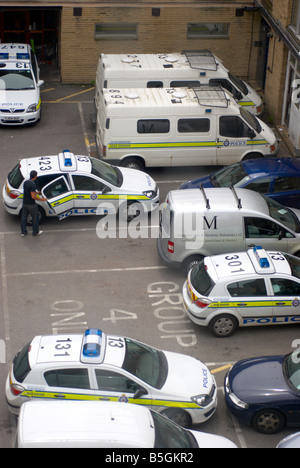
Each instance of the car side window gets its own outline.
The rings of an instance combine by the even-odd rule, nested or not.
[[[261,178],[257,180],[255,180],[244,186],[244,188],[245,188],[255,191],[259,193],[265,194],[269,192],[270,182],[270,178],[268,177],[264,177],[266,178]]]
[[[69,191],[70,190],[64,178],[65,177],[62,177],[56,180],[44,189],[44,194],[46,198],[50,199],[56,197],[65,193]]]
[[[300,294],[300,285],[299,283],[292,280],[287,279],[283,278],[271,278],[271,282],[273,290],[273,292],[275,296],[299,296]]]
[[[300,177],[298,176],[292,176],[290,177],[286,176],[284,177],[280,177],[276,178],[274,186],[274,192],[282,192],[295,190],[299,190],[300,188]]]
[[[227,289],[230,296],[235,297],[251,297],[262,296],[267,295],[266,290],[265,282],[263,278],[258,278],[258,279],[238,281],[227,285]]]
[[[59,174],[55,173],[57,174],[49,174],[41,176],[38,176],[36,180],[36,184],[40,190],[49,183],[56,179],[62,175],[61,173]]]
[[[95,369],[96,378],[99,390],[108,391],[124,392],[128,392],[135,393],[139,386],[136,382],[123,375],[116,372],[111,371],[102,369]]]
[[[222,136],[234,138],[249,137],[249,128],[243,121],[240,117],[236,116],[221,116],[220,119],[220,135]]]
[[[100,181],[90,177],[86,176],[76,175],[72,176],[75,189],[75,190],[80,191],[97,191],[102,192],[103,190],[106,186]]]
[[[90,389],[90,385],[89,381],[88,370],[84,368],[69,368],[67,369],[57,369],[45,372],[44,376],[47,383],[50,387],[62,387],[71,388]]]
[[[247,238],[257,238],[278,237],[282,230],[281,226],[267,219],[262,218],[248,217],[244,217],[245,225],[245,233]]]

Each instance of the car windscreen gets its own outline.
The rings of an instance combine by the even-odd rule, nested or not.
[[[248,124],[258,133],[260,133],[262,130],[261,126],[257,118],[252,114],[248,111],[242,107],[240,107],[240,113],[241,115]]]
[[[8,177],[8,181],[11,186],[16,189],[18,189],[22,183],[24,179],[20,169],[20,165],[19,163],[9,172]]]
[[[0,70],[0,90],[14,91],[18,91],[29,90],[35,89],[35,83],[32,75],[31,70]]]
[[[93,174],[111,184],[117,187],[121,186],[123,182],[123,177],[121,171],[116,167],[105,163],[95,158],[90,158],[90,159],[92,166],[92,174]]]
[[[18,352],[13,361],[13,373],[16,380],[21,384],[31,370],[29,363],[28,355],[30,348],[31,343],[29,343],[25,346]]]
[[[269,197],[263,196],[268,206],[270,216],[275,220],[282,224],[289,229],[297,233],[300,233],[300,222],[294,212],[288,208],[276,202]]]
[[[126,346],[126,352],[124,362],[122,368],[155,388],[160,389],[164,384],[166,380],[168,372],[168,367],[166,358],[163,352],[141,343],[125,338]]]
[[[286,378],[291,385],[298,390],[300,389],[300,354],[299,349],[287,355],[284,359],[283,366],[284,374]]]
[[[223,168],[211,175],[210,178],[212,185],[216,187],[227,187],[234,186],[239,183],[244,179],[247,180],[249,177],[243,167],[239,162],[234,164]]]
[[[239,78],[234,75],[233,75],[230,73],[228,73],[228,76],[231,82],[245,95],[247,95],[249,91],[246,84]]]
[[[292,275],[297,278],[300,279],[300,258],[294,256],[289,254],[283,253],[284,256],[288,262],[291,269]]]
[[[207,272],[206,267],[203,259],[195,268],[191,270],[190,277],[191,283],[195,290],[201,294],[201,295],[206,296],[208,295],[214,285],[214,283],[211,278]]]
[[[154,448],[198,448],[198,445],[194,437],[191,432],[175,424],[170,420],[160,414],[150,410],[153,419],[154,425],[155,435]]]

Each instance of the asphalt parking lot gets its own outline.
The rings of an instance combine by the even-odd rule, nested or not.
[[[252,429],[241,425],[226,411],[223,396],[223,381],[227,370],[236,360],[261,355],[284,354],[291,351],[293,341],[299,337],[299,328],[295,326],[242,329],[227,339],[214,338],[206,329],[200,329],[186,318],[182,307],[181,288],[185,279],[182,273],[170,270],[161,263],[156,251],[155,239],[152,235],[156,228],[154,219],[153,231],[136,238],[114,238],[100,239],[97,235],[97,217],[74,217],[59,221],[55,219],[47,220],[43,226],[44,234],[36,239],[31,236],[21,239],[19,220],[7,214],[1,204],[0,209],[1,230],[0,235],[1,280],[0,285],[0,338],[1,342],[0,357],[0,447],[12,447],[14,443],[15,422],[8,413],[4,392],[5,380],[15,353],[35,335],[42,334],[72,332],[81,333],[88,327],[102,328],[105,332],[129,336],[162,349],[188,354],[204,361],[215,375],[218,386],[218,407],[215,415],[197,429],[226,436],[242,448],[272,448],[285,436],[296,431],[286,430],[276,435],[266,436],[257,433]],[[94,140],[95,128],[90,116],[93,112],[94,87],[82,86],[64,86],[46,82],[42,91],[43,108],[41,121],[38,125],[26,128],[0,128],[1,151],[0,156],[0,181],[2,189],[7,174],[20,158],[56,154],[66,148],[77,154],[96,156]],[[159,184],[162,201],[170,189],[176,189],[181,182],[212,172],[216,167],[187,168],[175,168],[152,169],[147,171]],[[286,154],[286,149],[282,143],[280,155]]]

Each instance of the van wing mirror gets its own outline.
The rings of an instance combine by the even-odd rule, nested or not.
[[[255,138],[256,134],[254,130],[249,128],[249,138],[251,139]]]

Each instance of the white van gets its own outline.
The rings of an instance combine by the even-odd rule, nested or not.
[[[255,115],[260,115],[264,108],[260,95],[248,84],[239,78],[231,74],[227,68],[223,65],[222,61],[208,50],[196,50],[194,51],[185,51],[181,53],[163,54],[101,54],[99,58],[96,78],[95,101],[96,110],[98,109],[101,101],[101,93],[103,88],[118,88],[177,87],[196,87],[203,84],[220,85],[230,92],[239,104]]]
[[[164,416],[143,406],[121,402],[87,401],[48,401],[32,400],[23,404],[19,416],[16,439],[16,448],[183,448],[236,448],[235,444],[225,437],[182,428]],[[134,458],[137,462],[138,455]]]
[[[97,116],[96,139],[97,150],[100,158],[113,164],[140,169],[145,167],[168,166],[228,165],[245,159],[274,155],[278,153],[278,143],[274,133],[266,124],[237,104],[230,94],[220,87],[201,86],[200,88],[159,88],[111,89],[103,90],[103,104],[100,108]]]
[[[185,272],[200,262],[204,257],[231,252],[243,251],[258,245],[267,250],[286,252],[300,257],[300,210],[286,208],[271,199],[251,190],[228,188],[202,188],[198,189],[175,190],[168,193],[160,214],[160,229],[157,241],[157,250],[162,260],[170,267],[179,268],[183,267]]]
[[[0,125],[11,126],[31,124],[39,121],[41,116],[41,107],[40,88],[45,82],[39,78],[39,70],[36,57],[30,45],[26,44],[16,44],[0,43]]]

